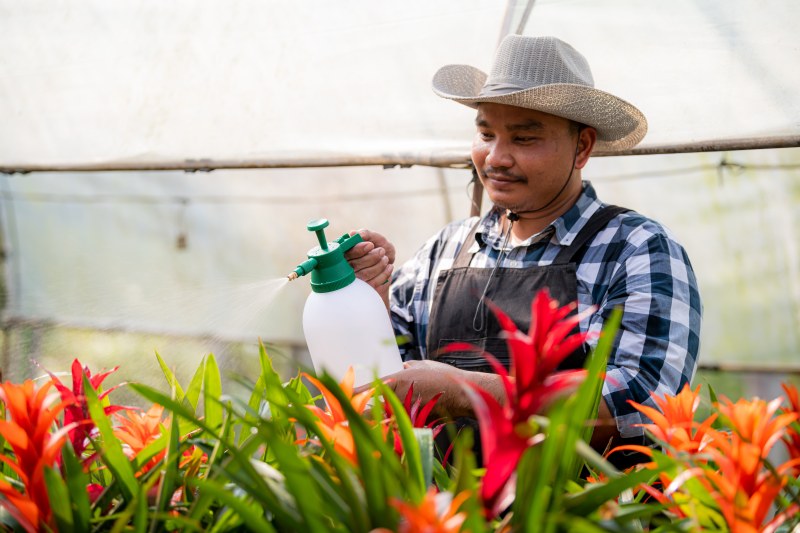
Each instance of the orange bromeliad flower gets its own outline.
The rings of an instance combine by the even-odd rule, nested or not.
[[[135,457],[146,447],[161,436],[163,427],[168,421],[162,421],[164,407],[154,404],[144,415],[131,411],[127,412],[127,416],[120,414],[115,415],[121,426],[114,429],[114,435],[127,446],[126,454],[131,460]],[[136,475],[141,476],[154,467],[166,455],[166,448],[158,453],[145,464]]]
[[[23,493],[7,482],[0,480],[0,503],[27,532],[41,531],[43,525],[54,529],[52,512],[44,478],[44,469],[54,467],[62,447],[72,426],[53,431],[54,423],[65,406],[64,401],[52,408],[47,394],[52,384],[48,383],[36,390],[33,381],[27,380],[21,385],[6,383],[0,384],[0,398],[6,405],[6,420],[0,420],[0,434],[7,442],[13,452],[13,458],[0,453],[0,461],[7,464],[17,475],[24,489]]]
[[[661,492],[649,487],[643,487],[651,496],[681,517],[691,517],[702,521],[715,513],[703,513],[694,506],[685,504],[690,495],[680,488],[691,477],[700,482],[716,505],[723,520],[732,531],[750,533],[772,531],[800,510],[797,505],[791,505],[770,518],[773,505],[786,484],[787,478],[784,473],[791,470],[798,462],[791,460],[772,471],[766,465],[767,457],[774,446],[786,433],[786,428],[797,419],[797,413],[776,414],[781,402],[780,398],[769,403],[760,399],[732,401],[725,398],[715,406],[725,423],[730,426],[731,431],[721,431],[710,428],[716,414],[702,423],[694,422],[699,387],[693,392],[687,386],[674,398],[655,399],[661,411],[630,402],[639,410],[653,420],[653,424],[642,425],[667,445],[666,454],[676,457],[676,452],[684,452],[689,455],[689,463],[673,477],[661,472],[660,479],[666,490]],[[652,450],[646,447],[624,446],[615,449],[634,449],[652,455]]]
[[[781,404],[781,398],[768,402],[757,398],[750,400],[741,399],[734,403],[723,397],[717,408],[736,434],[740,436],[742,440],[757,448],[761,458],[766,458],[773,446],[784,436],[786,428],[797,419],[798,413],[784,413],[774,416]]]
[[[800,421],[800,398],[796,387],[785,384],[781,384],[789,401],[789,408],[784,408],[781,412],[787,414],[795,414],[798,418],[786,427],[786,433],[783,439],[786,445],[787,450],[791,459],[800,462]],[[793,475],[800,476],[800,466],[793,467]]]
[[[699,397],[700,385],[693,391],[687,383],[676,396],[665,395],[661,397],[653,395],[653,399],[659,408],[657,409],[628,400],[631,405],[654,422],[652,424],[639,424],[651,433],[658,440],[667,444],[667,453],[672,455],[676,452],[696,453],[702,451],[711,440],[710,428],[717,416],[716,412],[700,424],[694,420],[700,401]],[[648,454],[650,449],[646,447],[637,447],[638,451]]]
[[[394,498],[389,502],[401,513],[402,519],[398,527],[398,533],[458,533],[467,516],[464,512],[458,512],[459,508],[469,496],[469,492],[463,491],[454,497],[447,507],[440,511],[438,501],[444,494],[436,492],[435,488],[431,487],[418,505],[413,505]]]
[[[329,442],[333,444],[335,450],[353,464],[358,462],[353,435],[349,427],[349,422],[341,405],[334,395],[319,381],[306,373],[301,374],[312,383],[320,391],[324,398],[327,406],[327,410],[323,410],[315,405],[305,406],[317,416],[319,421],[318,428],[323,437]],[[354,369],[350,367],[339,385],[349,399],[354,410],[360,414],[365,411],[374,392],[373,388],[354,395],[354,382],[355,378]]]
[[[784,472],[789,471],[797,464],[792,459],[772,472],[766,465],[767,457],[775,444],[784,437],[787,427],[797,419],[797,413],[787,412],[776,415],[781,403],[781,398],[768,402],[757,398],[750,400],[739,399],[736,403],[724,398],[716,407],[733,431],[727,432],[716,431],[707,451],[718,469],[705,469],[702,481],[717,502],[724,517],[733,531],[755,531],[771,530],[798,511],[797,505],[792,505],[764,524],[770,514],[772,505],[787,482]]]
[[[778,476],[765,467],[764,462],[763,450],[735,433],[720,433],[708,450],[717,469],[704,469],[699,479],[705,485],[716,502],[731,531],[746,532],[772,531],[785,520],[799,511],[798,505],[792,505],[775,515],[765,524],[771,513],[771,508],[787,481],[787,477],[781,474],[787,469],[778,467]]]

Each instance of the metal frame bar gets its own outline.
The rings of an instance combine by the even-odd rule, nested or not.
[[[384,153],[368,155],[323,155],[277,156],[258,159],[197,159],[154,161],[113,161],[100,163],[44,164],[24,164],[14,165],[0,163],[0,174],[25,174],[35,172],[95,172],[128,171],[165,171],[208,172],[216,170],[239,169],[300,168],[362,166],[381,166],[385,168],[419,166],[455,168],[469,168],[471,164],[469,150],[465,148],[434,153],[412,152]],[[621,152],[594,152],[593,157],[693,153],[800,147],[800,134],[754,139],[739,139],[713,140],[664,145],[644,145]]]

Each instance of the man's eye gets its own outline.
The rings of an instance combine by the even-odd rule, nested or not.
[[[535,141],[537,137],[517,137],[516,136],[515,141],[521,143],[530,143]]]
[[[493,135],[489,133],[485,132],[479,132],[479,137],[480,135],[481,139],[486,140],[493,138]]]

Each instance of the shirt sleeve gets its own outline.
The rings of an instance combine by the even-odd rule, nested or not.
[[[398,345],[403,360],[420,359],[417,326],[417,322],[415,310],[415,300],[419,297],[414,293],[421,275],[423,275],[422,264],[426,262],[426,247],[422,247],[416,255],[404,263],[400,268],[395,270],[392,276],[390,295],[390,315],[393,328],[398,340]]]
[[[632,401],[656,407],[652,395],[677,394],[683,385],[690,382],[694,375],[699,347],[699,335],[702,309],[696,280],[688,258],[683,248],[662,231],[651,235],[638,245],[631,245],[632,251],[617,265],[606,295],[593,319],[592,330],[599,330],[615,308],[622,308],[622,320],[609,359],[603,390],[603,396],[616,420],[619,431],[623,438],[643,436],[643,429],[637,425],[651,422],[628,402]]]

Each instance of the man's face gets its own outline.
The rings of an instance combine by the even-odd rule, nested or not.
[[[499,207],[519,211],[534,210],[545,205],[559,193],[570,175],[577,148],[582,148],[579,135],[570,128],[570,122],[566,119],[541,112],[502,104],[483,103],[478,106],[476,121],[477,132],[472,147],[472,159],[491,201]],[[580,172],[574,172],[572,178],[573,183],[567,186],[567,195],[576,187],[580,187]],[[586,163],[581,156],[579,167]]]

